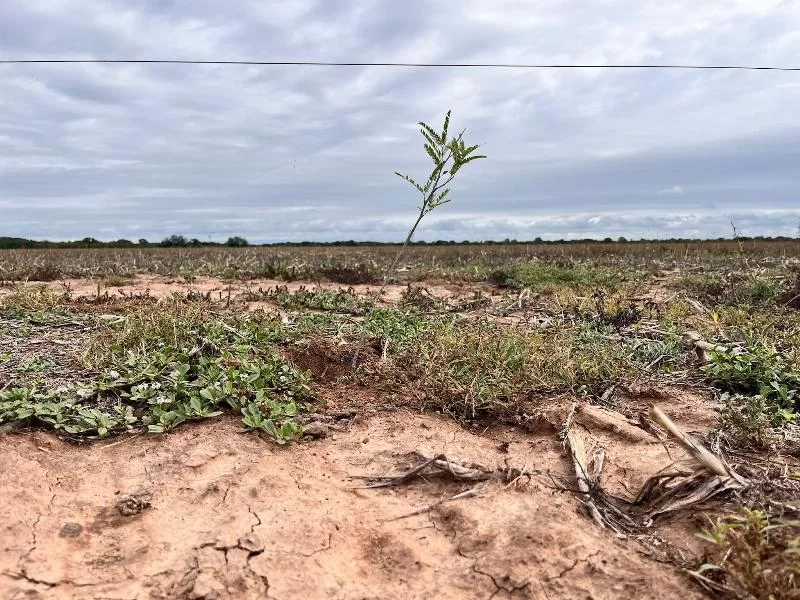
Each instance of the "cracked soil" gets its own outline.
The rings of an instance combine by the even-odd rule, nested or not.
[[[0,484],[4,506],[0,512],[0,599],[88,598],[123,599],[333,598],[338,599],[649,598],[656,589],[661,599],[702,597],[689,578],[670,565],[656,562],[639,543],[593,526],[572,494],[555,490],[547,476],[507,489],[498,484],[477,496],[444,503],[415,516],[405,516],[470,487],[466,484],[429,480],[398,488],[352,489],[362,483],[352,476],[395,472],[404,467],[404,455],[418,449],[491,465],[503,463],[547,472],[555,479],[569,477],[569,464],[552,429],[530,432],[506,426],[473,433],[444,417],[396,412],[370,416],[327,438],[283,448],[252,435],[241,434],[234,419],[187,426],[165,436],[138,435],[111,443],[75,447],[43,432],[17,432],[0,437],[0,467],[5,476]],[[606,484],[622,493],[671,461],[658,441],[621,435],[622,419],[587,413],[588,426],[611,456]],[[660,533],[682,552],[693,552],[692,524],[673,523]],[[143,498],[136,510],[120,511],[120,501]]]

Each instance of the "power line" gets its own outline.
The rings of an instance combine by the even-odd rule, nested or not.
[[[737,65],[650,64],[528,64],[506,63],[422,63],[400,62],[336,62],[314,61],[266,61],[244,60],[184,60],[162,59],[0,59],[0,64],[169,64],[192,65],[233,65],[256,66],[308,66],[331,67],[378,67],[433,68],[486,68],[509,69],[645,69],[672,70],[728,70],[800,72],[800,67],[755,66]]]

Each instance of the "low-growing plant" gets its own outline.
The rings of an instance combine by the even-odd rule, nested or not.
[[[247,300],[264,300],[276,303],[287,310],[298,310],[305,309],[320,310],[350,314],[363,314],[374,306],[380,297],[378,293],[359,294],[352,288],[334,290],[320,287],[309,289],[303,286],[294,291],[290,291],[287,286],[277,286],[273,288],[254,290],[249,290],[245,296]]]
[[[135,282],[134,278],[118,275],[109,275],[104,277],[103,277],[100,283],[103,288],[121,287],[131,285]]]
[[[401,293],[399,301],[400,306],[412,308],[424,312],[462,312],[474,310],[491,305],[491,300],[479,290],[475,290],[470,295],[448,299],[437,297],[431,294],[425,287],[409,284]]]
[[[745,268],[730,272],[709,272],[693,273],[682,275],[676,282],[677,287],[686,290],[698,299],[716,304],[759,306],[772,308],[790,298],[793,287],[793,279],[790,272],[786,268],[760,269],[749,269]]]
[[[608,330],[600,329],[591,324],[555,322],[549,328],[534,328],[498,323],[487,318],[473,319],[453,317],[428,320],[427,325],[415,330],[398,349],[392,366],[412,375],[417,386],[427,397],[430,404],[459,418],[473,418],[480,415],[510,415],[542,397],[565,392],[580,393],[598,397],[612,385],[634,380],[645,368],[644,356],[637,356],[632,344],[611,341]]]
[[[602,287],[611,288],[618,287],[625,279],[625,274],[619,270],[601,267],[570,266],[566,267],[552,264],[543,264],[536,262],[531,262],[498,269],[491,272],[488,277],[491,282],[500,285],[518,289],[527,288],[538,291],[552,292],[564,287],[581,288],[585,289]]]
[[[713,384],[726,392],[721,395],[722,406],[717,410],[721,430],[737,443],[746,446],[767,447],[778,439],[780,428],[797,420],[800,407],[800,375],[793,368],[793,363],[785,353],[778,352],[775,348],[760,342],[741,348],[711,351],[711,362],[699,368]]]
[[[774,517],[760,510],[743,508],[739,513],[711,521],[710,527],[699,536],[711,545],[711,554],[705,563],[698,570],[698,574],[704,578],[721,581],[725,588],[738,597],[760,600],[788,600],[800,597],[800,521]]]
[[[394,308],[378,308],[369,312],[366,316],[363,327],[363,331],[393,353],[401,352],[412,347],[424,332],[431,328],[432,319],[415,310],[402,310]]]
[[[42,356],[34,357],[22,363],[19,368],[20,372],[31,373],[38,373],[46,370],[55,364],[47,358]]]
[[[726,391],[736,394],[758,394],[772,401],[780,407],[788,410],[797,411],[798,391],[800,387],[800,374],[793,370],[792,363],[785,353],[780,352],[762,342],[756,342],[740,350],[711,351],[711,361],[699,369],[716,385]]]
[[[11,293],[0,297],[0,309],[8,310],[18,314],[37,312],[48,312],[61,308],[71,297],[67,290],[63,293],[57,293],[43,285],[19,285]]]
[[[722,406],[718,411],[718,419],[720,423],[721,430],[735,442],[743,446],[764,448],[770,445],[778,439],[778,430],[784,425],[793,421],[797,418],[797,414],[782,408],[773,401],[760,394],[747,396],[739,394],[726,394],[721,395]]]
[[[91,344],[85,358],[89,366],[101,372],[93,383],[77,383],[52,390],[41,383],[0,392],[0,423],[24,420],[55,429],[74,437],[106,435],[145,428],[155,433],[168,431],[186,421],[214,417],[229,409],[242,413],[244,420],[258,408],[263,418],[255,428],[245,420],[246,427],[262,429],[280,443],[300,437],[303,428],[292,420],[313,398],[309,386],[309,375],[299,370],[273,348],[281,325],[262,312],[226,318],[214,314],[205,303],[180,302],[174,298],[165,306],[149,306],[123,317],[109,319]]]

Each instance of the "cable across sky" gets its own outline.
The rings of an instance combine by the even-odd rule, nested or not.
[[[270,61],[248,60],[195,60],[173,59],[0,59],[0,64],[8,65],[15,64],[153,64],[275,66],[346,67],[433,68],[536,69],[645,69],[668,70],[727,70],[795,72],[800,71],[800,67],[760,66],[744,65],[703,65],[681,64],[558,64],[536,63],[427,63],[405,62],[349,62],[315,61]]]

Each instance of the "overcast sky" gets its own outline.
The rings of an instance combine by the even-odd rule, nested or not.
[[[720,71],[425,69],[145,65],[0,65],[0,235],[55,239],[158,239],[174,233],[207,240],[242,235],[252,242],[351,239],[401,240],[419,201],[412,188],[393,174],[396,169],[424,179],[430,166],[416,122],[422,120],[438,126],[448,108],[469,143],[480,143],[488,159],[468,165],[453,184],[453,201],[432,214],[419,232],[418,239],[457,239],[730,236],[732,220],[743,235],[797,235],[800,210],[800,73]],[[337,0],[1,0],[0,5],[0,59],[78,58],[571,63],[674,63],[800,66],[800,2],[793,0],[570,0],[351,1]]]

